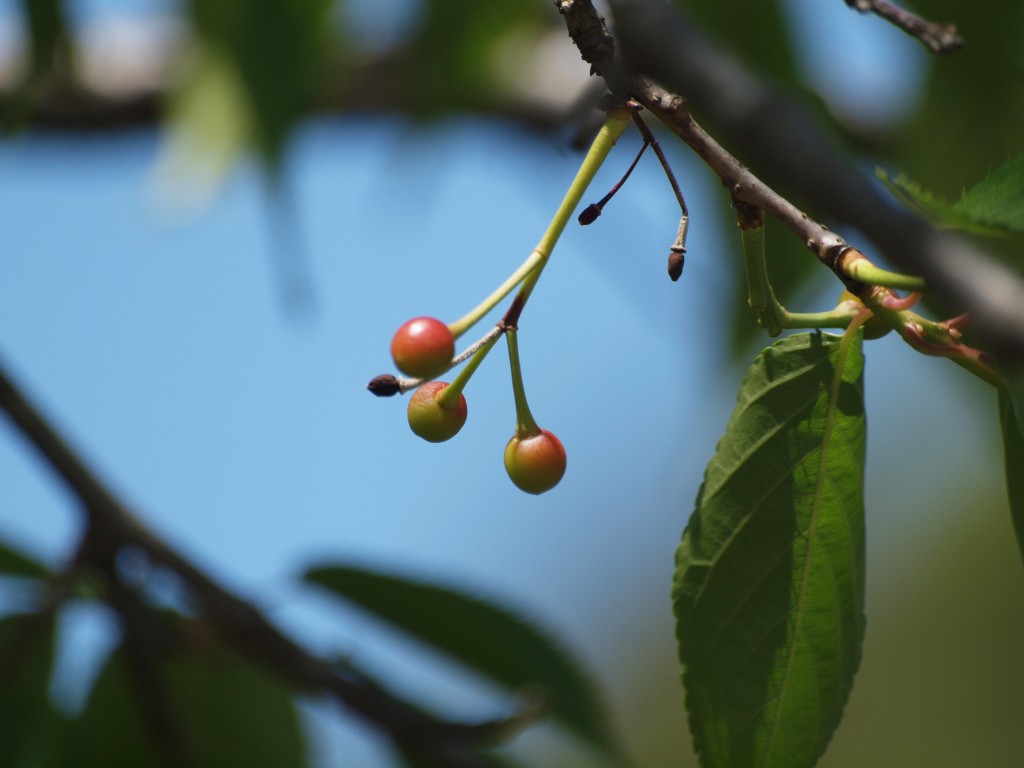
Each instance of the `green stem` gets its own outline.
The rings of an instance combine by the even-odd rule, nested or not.
[[[535,250],[497,289],[471,311],[458,320],[447,325],[455,338],[458,338],[481,319],[504,298],[521,282],[543,262],[545,257]]]
[[[564,229],[596,174],[630,121],[631,110],[625,108],[610,110],[605,121],[591,145],[576,175],[546,231],[535,249],[546,260],[550,255]]]
[[[879,268],[864,258],[858,258],[850,262],[843,270],[847,275],[861,282],[872,285],[919,292],[924,290],[925,282],[921,277],[910,276]]]
[[[457,339],[492,309],[518,284],[523,283],[519,296],[525,303],[555,245],[594,177],[630,121],[630,111],[626,109],[610,110],[605,122],[595,138],[574,179],[547,229],[535,249],[519,268],[489,296],[470,312],[448,326]]]
[[[514,396],[515,400],[517,424],[516,433],[518,437],[523,438],[532,436],[540,433],[540,429],[533,417],[527,402],[522,375],[519,355],[516,328],[508,327],[505,332],[508,347]]]
[[[781,310],[781,314],[778,318],[780,325],[784,328],[823,329],[843,329],[848,328],[851,322],[857,317],[858,312],[839,308],[823,312],[811,313],[791,313],[778,305]]]
[[[787,314],[776,299],[768,278],[765,256],[765,248],[764,225],[753,227],[741,227],[742,248],[748,286],[748,303],[757,314],[761,324],[771,337],[778,336],[781,332],[783,319]]]
[[[790,312],[778,301],[770,284],[766,267],[764,226],[744,226],[740,227],[748,289],[748,303],[757,314],[760,323],[772,337],[779,335],[782,329],[799,328],[832,329],[847,328],[858,315],[857,311],[840,306],[828,311],[813,313],[800,313]]]
[[[830,391],[825,426],[822,437],[817,489],[823,489],[827,473],[829,445],[834,428],[846,356],[859,328],[871,317],[871,310],[863,309],[855,315],[842,335],[836,360]]]
[[[501,334],[495,334],[482,345],[472,356],[456,377],[436,398],[437,403],[443,408],[455,408],[458,404],[460,395],[473,374],[496,343]]]

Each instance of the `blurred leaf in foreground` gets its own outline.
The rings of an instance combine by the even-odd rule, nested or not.
[[[39,579],[49,576],[49,570],[42,564],[22,552],[7,545],[0,541],[0,574],[18,577]]]
[[[507,689],[520,692],[531,688],[543,690],[545,710],[561,724],[610,756],[618,757],[620,751],[605,718],[594,686],[567,652],[531,624],[506,609],[444,587],[345,565],[317,566],[306,573],[306,580],[330,591],[372,613],[428,645],[448,655]]]
[[[55,625],[52,615],[34,614],[16,614],[0,619],[0,764],[8,768],[35,768],[52,765],[53,752],[63,720],[53,707],[48,695],[54,657]]]
[[[139,649],[120,645],[104,665],[81,716],[75,721],[63,748],[69,764],[81,768],[116,766],[163,766],[175,760],[197,768],[221,768],[225,766],[245,766],[249,768],[299,768],[308,765],[305,738],[289,691],[275,679],[235,659],[203,632],[198,634],[207,641],[165,651],[166,655],[140,662]],[[163,747],[172,745],[177,755],[163,754]]]

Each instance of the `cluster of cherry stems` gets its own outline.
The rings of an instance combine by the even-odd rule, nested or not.
[[[467,418],[467,404],[462,389],[469,376],[459,377],[452,384],[432,379],[448,370],[454,358],[455,338],[450,327],[438,319],[430,317],[417,317],[406,322],[396,332],[391,343],[391,353],[397,367],[405,374],[427,381],[418,387],[408,402],[408,423],[415,434],[429,442],[442,442],[454,437],[461,429]],[[504,451],[504,464],[509,477],[517,487],[529,493],[540,494],[556,486],[565,474],[567,455],[561,442],[554,434],[537,426],[526,402],[519,365],[514,326],[501,328],[508,339],[517,413],[517,428]]]
[[[502,335],[507,339],[518,425],[504,452],[504,465],[512,482],[526,493],[541,494],[557,486],[566,471],[567,457],[560,439],[536,423],[527,404],[520,367],[517,337],[517,321],[561,234],[601,164],[631,121],[637,125],[644,139],[643,147],[624,176],[601,201],[584,209],[577,220],[585,225],[595,221],[604,206],[628,177],[648,145],[656,152],[680,205],[681,219],[675,242],[670,249],[668,272],[673,281],[682,273],[688,215],[685,202],[663,153],[631,102],[607,108],[607,117],[546,232],[529,257],[489,296],[465,316],[449,324],[432,317],[416,317],[401,325],[391,341],[391,354],[398,369],[409,378],[400,379],[388,374],[373,378],[367,388],[375,395],[388,396],[416,388],[408,404],[408,420],[413,433],[430,442],[443,442],[457,435],[468,418],[463,389],[486,355]],[[865,338],[876,338],[895,328],[911,346],[927,354],[946,356],[997,387],[1001,382],[982,354],[959,341],[966,316],[937,324],[909,311],[921,293],[897,300],[890,287],[921,291],[924,281],[876,268],[857,249],[845,248],[844,274],[871,287],[871,308],[866,308],[861,298],[845,290],[834,310],[820,313],[790,313],[776,301],[764,267],[763,226],[751,226],[739,217],[747,268],[751,307],[757,311],[760,323],[774,336],[784,328],[855,328],[866,320]],[[476,323],[517,287],[518,291],[505,315],[491,331],[455,358],[455,340]],[[466,360],[466,364],[450,384],[436,378]]]

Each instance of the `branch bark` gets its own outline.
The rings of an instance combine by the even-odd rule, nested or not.
[[[715,171],[735,199],[761,208],[784,223],[824,262],[823,250],[843,242],[839,236],[813,221],[756,176],[697,125],[690,115],[690,105],[710,118],[722,139],[769,179],[787,188],[800,190],[827,218],[858,228],[901,270],[924,277],[929,287],[957,311],[970,310],[991,351],[1001,357],[1024,358],[1024,279],[975,244],[949,232],[940,232],[892,203],[829,142],[806,111],[743,67],[741,63],[706,39],[674,6],[649,0],[608,0],[616,20],[616,39],[612,38],[590,0],[554,0],[584,58],[614,91],[634,97],[684,140]]]

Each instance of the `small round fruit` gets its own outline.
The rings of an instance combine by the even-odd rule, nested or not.
[[[397,367],[405,374],[419,378],[432,379],[448,369],[454,356],[455,342],[452,332],[441,320],[429,317],[417,317],[408,321],[397,330],[391,342],[391,353]]]
[[[567,458],[565,450],[559,439],[548,430],[542,430],[537,434],[526,437],[513,436],[506,447],[504,455],[505,468],[512,482],[523,491],[533,494],[541,494],[555,487],[561,480],[566,470]]]
[[[468,411],[465,397],[460,393],[458,402],[452,407],[446,408],[437,399],[440,392],[449,386],[447,382],[431,381],[418,388],[412,396],[408,405],[408,419],[410,427],[415,434],[430,442],[443,442],[453,437],[460,431],[466,420]]]
[[[864,340],[871,340],[880,338],[892,331],[892,327],[882,318],[877,315],[873,315],[863,324],[864,336]],[[860,298],[850,291],[844,290],[839,297],[839,303],[852,302],[856,303],[859,307],[863,307],[864,305]]]

